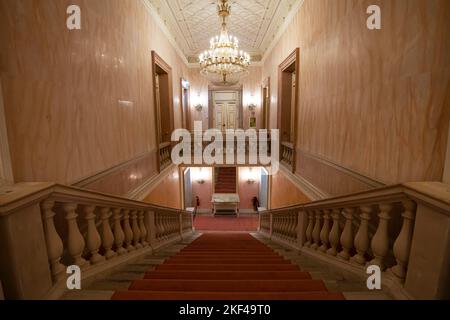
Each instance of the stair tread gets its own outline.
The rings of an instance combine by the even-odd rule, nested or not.
[[[343,300],[345,299],[343,295],[339,293],[321,292],[240,292],[189,292],[141,291],[130,291],[121,291],[117,292],[113,295],[112,300],[193,300]]]
[[[235,280],[246,279],[250,280],[277,279],[311,279],[309,273],[301,271],[177,271],[168,271],[159,270],[145,274],[144,279],[191,279],[206,280],[210,279],[217,280]]]
[[[326,282],[321,279],[313,279],[310,273],[306,272],[278,252],[246,233],[207,233],[197,238],[173,256],[165,259],[163,263],[146,272],[143,277],[133,281],[127,291],[121,290],[116,292],[111,299],[118,300],[328,300],[342,300],[346,298],[339,292],[329,292],[328,287],[336,287],[336,283]]]

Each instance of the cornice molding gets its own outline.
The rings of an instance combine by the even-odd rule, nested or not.
[[[282,36],[286,31],[288,27],[293,20],[296,15],[301,8],[304,2],[304,0],[300,0],[300,1],[296,3],[294,7],[289,13],[280,29],[273,40],[272,41],[266,51],[265,51],[261,60],[261,63],[263,66],[268,56],[270,55],[274,48],[277,43],[278,43]]]
[[[155,21],[158,26],[167,38],[171,45],[172,45],[179,56],[185,64],[185,65],[189,66],[189,63],[186,56],[181,49],[171,33],[158,14],[152,5],[149,0],[141,0],[144,6],[150,14],[151,16]]]

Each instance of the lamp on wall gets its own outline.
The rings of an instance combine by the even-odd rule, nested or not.
[[[202,169],[204,168],[200,168],[196,170],[195,175],[195,179],[197,183],[202,185],[203,184],[206,182],[206,174],[207,174],[205,170]]]
[[[196,111],[201,112],[203,108],[204,107],[200,104],[199,104],[195,105],[195,107]]]
[[[254,184],[256,182],[257,176],[258,173],[256,172],[257,170],[252,169],[254,168],[249,168],[246,174],[246,180],[248,184]]]
[[[257,106],[255,102],[255,98],[253,94],[251,94],[248,99],[248,109],[251,111],[256,111],[254,110],[258,107]]]
[[[193,100],[194,100],[193,103],[194,107],[196,111],[201,112],[203,108],[203,105],[201,103],[201,95],[199,91],[197,95]]]

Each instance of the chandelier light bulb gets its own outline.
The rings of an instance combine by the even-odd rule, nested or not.
[[[199,55],[200,68],[203,75],[214,77],[220,76],[223,82],[227,83],[227,76],[235,74],[240,75],[248,73],[248,68],[250,64],[250,55],[242,50],[239,51],[239,41],[237,37],[228,34],[226,20],[230,13],[230,6],[227,0],[220,0],[218,7],[219,16],[222,18],[222,28],[220,34],[210,39],[210,50]]]

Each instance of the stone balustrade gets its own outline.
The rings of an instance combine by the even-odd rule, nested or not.
[[[292,171],[294,169],[295,159],[295,149],[293,144],[289,142],[283,142],[281,143],[280,154],[280,163],[284,165],[290,170]]]
[[[0,235],[0,240],[12,245],[0,255],[2,263],[1,270],[6,279],[4,283],[6,298],[41,298],[52,294],[52,290],[65,284],[67,266],[78,265],[86,276],[91,276],[144,254],[148,254],[162,246],[175,242],[192,233],[192,214],[184,211],[160,207],[122,198],[59,185],[37,184],[27,184],[26,187],[15,186],[0,204],[0,227],[8,229],[8,233]],[[8,265],[10,261],[21,261],[23,272],[13,265]],[[22,230],[21,236],[17,238],[18,230]]]
[[[168,167],[172,162],[171,158],[171,154],[172,146],[170,142],[166,142],[159,145],[159,162],[160,170],[162,170]]]
[[[425,188],[427,183],[412,183],[368,191],[357,194],[318,201],[294,207],[263,212],[260,218],[260,232],[274,240],[289,246],[299,251],[348,269],[362,276],[366,276],[366,268],[370,265],[378,265],[390,283],[399,284],[401,288],[405,288],[422,298],[424,294],[417,283],[430,284],[425,280],[424,270],[417,270],[419,264],[431,270],[449,275],[448,262],[445,267],[424,262],[420,254],[435,256],[435,248],[432,244],[435,237],[432,230],[425,229],[425,225],[418,225],[417,216],[431,224],[427,219],[443,219],[442,235],[445,239],[440,249],[445,251],[444,256],[449,257],[448,246],[444,242],[450,240],[445,228],[450,227],[450,190],[447,185],[440,184],[438,195],[434,194],[435,190]],[[417,253],[411,263],[412,251]],[[425,233],[430,239],[424,244]],[[437,293],[430,289],[429,295]]]

